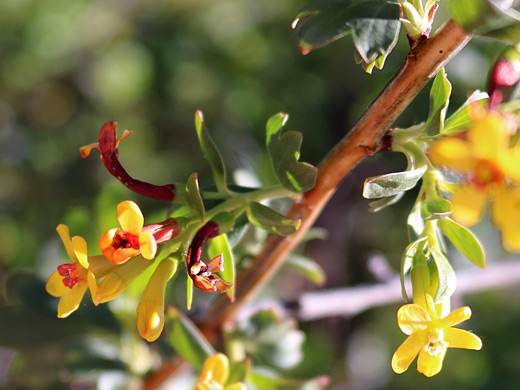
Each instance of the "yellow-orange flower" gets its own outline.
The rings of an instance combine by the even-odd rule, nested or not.
[[[143,231],[144,221],[143,215],[138,205],[132,201],[123,201],[117,207],[117,215],[121,228],[114,228],[109,230],[102,235],[99,242],[100,249],[107,259],[116,264],[122,264],[126,262],[131,258],[140,254],[147,260],[153,260],[157,251],[157,243],[151,231]]]
[[[242,382],[226,385],[229,375],[229,361],[226,355],[218,353],[205,360],[200,378],[196,385],[195,390],[247,390],[247,387]]]
[[[417,304],[408,304],[401,307],[398,312],[398,324],[400,328],[408,337],[395,352],[392,358],[392,369],[399,374],[407,370],[414,359],[418,354],[417,367],[418,371],[428,377],[435,375],[441,370],[444,357],[448,347],[478,350],[483,346],[479,337],[465,330],[452,327],[471,318],[471,309],[467,307],[459,308],[443,318],[438,318],[431,296],[427,295],[428,310]]]
[[[498,189],[495,199],[491,205],[491,217],[494,224],[500,229],[502,241],[504,248],[511,252],[520,252],[520,188],[514,184],[509,186],[503,186]]]
[[[472,226],[480,220],[484,212],[487,201],[495,198],[501,187],[507,184],[508,180],[520,181],[520,153],[510,146],[510,133],[508,123],[498,112],[489,112],[476,118],[463,137],[447,137],[432,143],[428,151],[429,157],[434,165],[446,167],[462,173],[465,177],[464,183],[454,191],[452,198],[453,208],[452,218],[467,226]]]
[[[62,240],[68,255],[73,262],[68,264],[61,264],[58,268],[49,278],[46,285],[46,289],[48,293],[56,297],[60,297],[60,301],[58,307],[58,317],[65,318],[78,308],[81,301],[88,287],[94,302],[96,301],[96,297],[99,293],[99,289],[94,275],[89,268],[89,260],[87,256],[87,245],[85,240],[79,236],[70,237],[68,226],[61,224],[56,229]]]

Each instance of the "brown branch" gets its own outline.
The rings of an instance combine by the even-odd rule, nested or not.
[[[336,145],[320,164],[316,186],[304,195],[301,201],[295,203],[288,214],[288,218],[300,218],[302,223],[298,231],[293,235],[286,237],[272,235],[268,239],[261,253],[255,258],[251,267],[240,274],[236,283],[236,300],[232,305],[225,296],[219,297],[207,312],[199,327],[208,335],[214,336],[223,323],[233,320],[239,311],[256,296],[275,274],[288,254],[293,250],[307,230],[312,226],[341,181],[360,160],[377,152],[381,141],[387,130],[422,89],[453,56],[464,47],[471,37],[460,27],[450,20],[436,32],[434,36],[421,43],[408,54],[405,62],[398,72],[342,141]],[[148,379],[152,381],[157,377],[166,377],[171,368],[165,366]],[[146,387],[151,390],[158,387]]]
[[[222,296],[211,306],[202,325],[208,330],[215,331],[225,322],[233,319],[241,308],[253,299],[273,276],[279,268],[286,256],[293,250],[307,230],[312,226],[341,181],[359,161],[377,151],[382,138],[393,123],[422,89],[451,58],[468,43],[471,37],[460,27],[450,20],[429,39],[420,44],[408,54],[405,62],[398,72],[347,135],[325,158],[319,166],[319,171],[316,185],[313,190],[306,193],[301,201],[294,204],[288,214],[289,218],[300,218],[302,222],[301,226],[295,234],[285,237],[273,235],[269,237],[262,251],[255,259],[251,267],[240,274],[236,284],[236,301],[232,304]]]

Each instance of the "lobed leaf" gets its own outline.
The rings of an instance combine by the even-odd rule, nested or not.
[[[354,44],[358,53],[366,64],[374,63],[381,56],[385,57],[391,52],[397,41],[400,29],[400,23],[399,19],[400,13],[398,4],[392,1],[378,0],[318,0],[301,9],[293,23],[293,27],[297,30],[298,44],[302,53],[307,54],[336,40],[348,35],[352,34]],[[382,66],[384,59],[374,65]]]
[[[363,192],[363,196],[368,199],[387,197],[393,196],[406,191],[414,187],[424,174],[426,170],[426,167],[395,173],[387,174],[369,178],[365,180]]]
[[[192,321],[181,312],[175,308],[169,307],[167,311],[167,329],[169,330],[168,339],[171,345],[180,356],[189,363],[197,370],[201,370],[204,362],[207,358],[215,354],[216,352],[208,341]]]
[[[186,186],[186,198],[188,205],[197,218],[202,221],[204,220],[205,212],[204,204],[199,190],[198,178],[198,174],[195,172],[189,176]]]
[[[282,134],[282,129],[288,118],[288,114],[279,113],[270,118],[267,123],[266,128],[267,135],[266,140],[267,148],[272,161],[277,178],[284,187],[291,191],[299,193],[311,190],[315,185],[317,173],[317,169],[309,164],[299,162],[300,149],[302,141],[302,133],[291,131]]]
[[[473,233],[468,229],[449,218],[446,218],[439,221],[439,226],[444,235],[445,235],[460,252],[474,264],[481,268],[486,268],[485,259],[485,254],[482,245]]]
[[[285,236],[293,234],[299,228],[301,221],[297,220],[289,219],[272,209],[257,202],[248,202],[246,206],[247,208],[247,216],[251,223],[258,227],[279,235]]]
[[[450,83],[443,68],[436,74],[430,93],[430,107],[428,119],[426,121],[425,126],[425,130],[428,135],[434,135],[443,132],[445,115],[448,106],[452,88]]]
[[[232,303],[235,298],[235,264],[233,254],[226,234],[222,234],[208,241],[208,254],[211,259],[221,254],[223,255],[223,261],[224,271],[219,274],[224,280],[233,284],[226,292]]]
[[[195,125],[199,141],[204,157],[210,164],[218,191],[222,193],[227,193],[225,165],[217,147],[206,128],[204,121],[203,115],[201,111],[197,111],[195,115]]]

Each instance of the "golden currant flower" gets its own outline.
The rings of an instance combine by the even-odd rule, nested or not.
[[[57,231],[64,244],[66,251],[72,263],[59,265],[57,271],[53,272],[47,281],[46,288],[47,292],[56,297],[60,297],[60,301],[58,307],[58,317],[65,318],[78,308],[81,301],[88,287],[94,303],[97,302],[100,292],[96,279],[105,275],[114,266],[102,256],[87,258],[87,245],[85,240],[79,236],[75,236],[71,239],[69,233],[69,228],[65,225],[61,224],[57,227]],[[92,271],[97,270],[97,275]]]
[[[443,318],[439,318],[435,309],[432,297],[427,294],[428,310],[417,304],[408,304],[401,307],[397,313],[399,327],[408,337],[400,346],[393,355],[391,364],[394,371],[399,374],[407,370],[414,359],[418,354],[417,371],[428,377],[435,375],[441,370],[444,357],[448,347],[478,350],[483,346],[479,337],[465,330],[452,327],[471,318],[471,310],[468,306],[457,309]]]
[[[502,186],[498,189],[495,200],[491,203],[491,217],[493,222],[501,232],[501,237],[504,248],[511,252],[520,252],[520,190],[518,186],[514,185]]]
[[[464,183],[454,191],[452,198],[453,208],[452,218],[467,226],[472,226],[480,220],[484,212],[488,200],[493,200],[504,185],[508,184],[508,180],[520,181],[520,153],[510,146],[510,133],[508,123],[497,111],[479,115],[475,120],[472,125],[462,137],[447,137],[432,143],[428,151],[429,157],[434,165],[441,166],[457,171],[464,175]]]
[[[195,390],[247,390],[247,387],[242,382],[226,385],[229,375],[229,361],[226,355],[218,353],[205,360],[201,375],[199,380],[196,384]]]

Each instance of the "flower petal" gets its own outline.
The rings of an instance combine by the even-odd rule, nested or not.
[[[439,327],[446,329],[458,324],[467,320],[471,317],[471,310],[468,306],[464,306],[453,311],[446,317],[441,319],[438,321]]]
[[[141,211],[139,207],[135,202],[131,201],[124,201],[119,203],[117,207],[117,212],[118,220],[120,224],[123,231],[136,235],[138,235],[141,233],[144,223],[144,218]]]
[[[507,126],[500,114],[496,112],[491,112],[482,118],[475,120],[473,125],[468,131],[468,139],[471,143],[474,154],[478,159],[485,159],[490,161],[497,162],[508,152],[509,136],[507,132]]]
[[[473,154],[472,150],[467,142],[458,138],[453,138],[446,138],[433,142],[428,149],[428,155],[432,163],[437,166],[444,166],[459,171],[466,172],[473,169],[477,161]]]
[[[470,227],[476,224],[481,219],[485,209],[487,198],[487,192],[484,190],[470,184],[464,184],[455,191],[451,200],[453,207],[453,211],[451,215],[452,218],[463,225]]]
[[[222,385],[224,385],[228,378],[229,372],[229,361],[226,355],[218,353],[205,360],[202,371],[201,377],[211,377],[211,379]]]
[[[515,181],[520,181],[520,153],[516,152],[510,152],[502,157],[501,165],[505,175],[509,177]]]
[[[395,352],[392,358],[391,364],[392,368],[395,373],[400,374],[406,371],[421,349],[426,341],[426,333],[423,331],[419,331],[411,334],[399,347]]]
[[[96,279],[101,279],[109,273],[114,270],[117,265],[108,260],[104,255],[95,256],[89,257],[89,269],[94,275]]]
[[[409,335],[417,331],[426,329],[428,325],[432,320],[430,316],[426,310],[421,306],[417,304],[408,304],[403,306],[398,310],[397,316],[398,324],[403,333]]]
[[[70,259],[74,260],[72,261],[77,261],[77,260],[73,247],[70,237],[69,230],[68,226],[64,225],[65,224],[60,224],[56,229],[63,243],[67,253]]]
[[[117,248],[113,253],[111,261],[116,264],[122,264],[126,262],[139,254],[139,250],[138,250],[131,248]]]
[[[95,275],[89,270],[87,276],[87,281],[88,287],[90,291],[93,303],[97,306],[100,302],[100,292],[98,284],[97,284]]]
[[[49,294],[56,297],[61,297],[68,289],[63,283],[63,278],[58,272],[57,270],[50,275],[46,284],[46,289]]]
[[[462,329],[454,328],[449,328],[444,331],[444,340],[448,343],[448,347],[453,348],[459,348],[476,350],[480,350],[482,347],[482,342],[480,338],[471,332]]]
[[[148,231],[144,231],[139,236],[139,248],[142,255],[145,259],[150,260],[154,259],[157,252],[157,244],[155,239],[152,233]]]
[[[84,238],[79,236],[74,236],[71,241],[74,252],[76,256],[77,260],[83,268],[88,269],[89,267],[88,259],[87,254],[87,244]]]
[[[77,283],[72,289],[68,289],[62,296],[59,303],[58,308],[58,318],[66,318],[74,311],[78,308],[85,293],[87,288],[87,283]]]
[[[425,349],[421,349],[419,353],[417,364],[417,370],[421,373],[428,377],[433,376],[440,372],[445,354],[447,349],[444,349],[440,356],[430,355]]]

